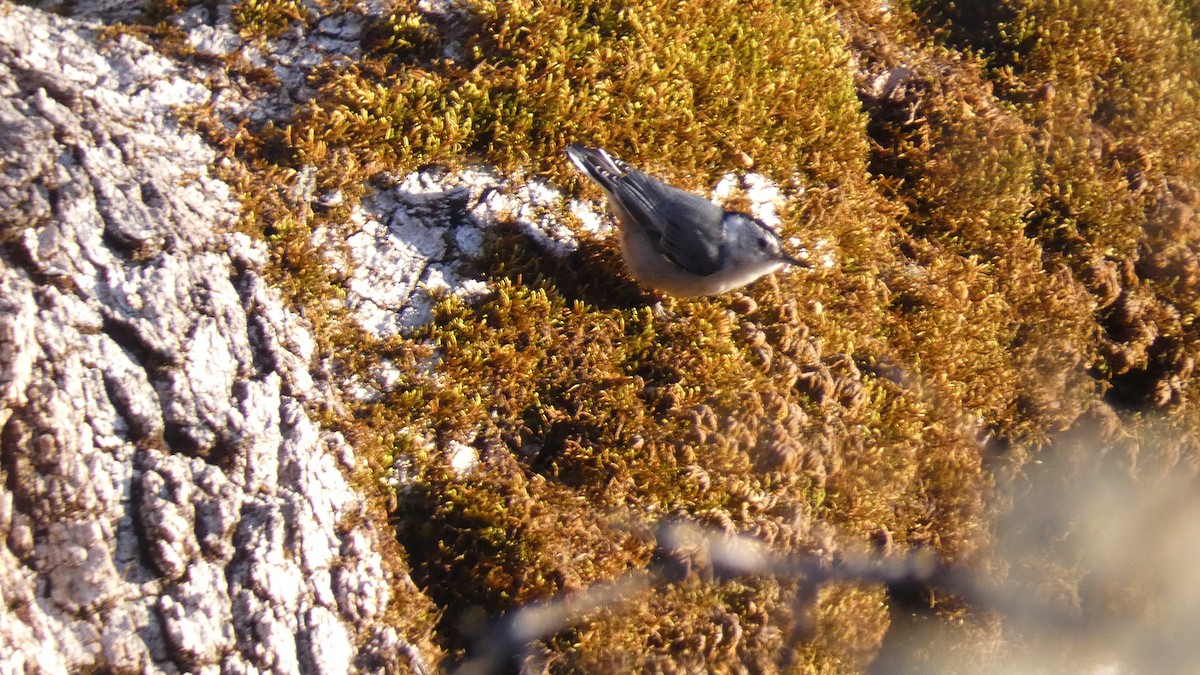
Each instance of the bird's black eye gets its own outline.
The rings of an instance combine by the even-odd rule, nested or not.
[[[763,237],[759,237],[757,240],[757,244],[760,249],[765,249],[768,245],[767,239]]]

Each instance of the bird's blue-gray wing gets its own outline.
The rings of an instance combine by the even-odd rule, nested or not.
[[[660,252],[689,273],[707,276],[717,271],[723,263],[721,245],[724,236],[723,209],[704,198],[670,186],[636,169],[627,168],[626,173],[614,182],[612,192],[629,214],[650,232],[659,234],[656,243]]]
[[[716,272],[723,264],[721,244],[724,236],[724,211],[707,199],[672,187],[595,148],[572,143],[565,151],[574,165],[600,185],[623,209],[647,235],[657,250],[687,272],[704,276]]]

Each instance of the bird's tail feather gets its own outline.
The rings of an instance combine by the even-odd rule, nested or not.
[[[615,179],[625,175],[625,170],[607,152],[599,148],[589,148],[580,144],[572,144],[565,149],[567,156],[580,172],[589,177],[607,191],[611,192],[613,188]]]

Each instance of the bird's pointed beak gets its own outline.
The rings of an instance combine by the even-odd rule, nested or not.
[[[798,267],[807,268],[811,268],[811,263],[805,260],[802,260],[788,255],[784,255],[779,258],[780,261]]]

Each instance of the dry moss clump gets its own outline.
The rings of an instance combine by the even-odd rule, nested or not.
[[[854,133],[859,114],[846,67],[847,56],[827,8],[815,1],[678,3],[645,0],[638,2],[468,2],[462,19],[469,23],[456,60],[434,58],[437,21],[403,2],[365,40],[376,58],[355,67],[329,73],[321,90],[322,98],[301,111],[292,131],[302,155],[316,165],[326,146],[351,148],[364,159],[404,170],[430,162],[460,165],[466,157],[482,155],[507,171],[519,167],[566,177],[560,154],[567,143],[585,140],[630,157],[661,157],[668,148],[671,162],[659,167],[671,179],[693,188],[706,187],[743,152],[782,181],[801,171],[832,181],[862,160],[862,137]]]
[[[1196,400],[1192,365],[1200,348],[1195,321],[1200,285],[1196,270],[1196,237],[1200,232],[1196,211],[1200,172],[1194,149],[1200,141],[1200,59],[1189,24],[1175,3],[1092,1],[1066,4],[1033,1],[999,2],[968,15],[943,2],[917,3],[939,23],[948,42],[978,51],[998,95],[1030,130],[1028,146],[1036,161],[1030,202],[1023,218],[1028,232],[1045,248],[1048,265],[1065,265],[1096,299],[1102,332],[1095,372],[1111,386],[1108,399],[1119,406],[1178,410]]]
[[[235,24],[246,36],[278,36],[291,27],[307,25],[313,15],[300,0],[241,0],[232,7],[232,18]]]
[[[413,416],[406,424],[441,447],[468,442],[484,456],[479,473],[459,478],[447,472],[437,451],[416,462],[420,476],[401,495],[397,523],[421,581],[449,611],[442,628],[453,644],[470,644],[455,622],[479,607],[494,615],[530,599],[557,594],[647,563],[648,543],[611,544],[630,520],[644,528],[665,515],[684,516],[717,529],[752,534],[784,551],[825,550],[840,529],[852,540],[883,536],[902,546],[919,542],[939,547],[947,557],[964,557],[979,544],[982,486],[979,452],[958,421],[905,387],[860,370],[868,356],[828,355],[805,321],[818,325],[851,324],[848,317],[807,312],[804,280],[788,278],[756,295],[713,301],[671,302],[656,313],[634,289],[607,296],[626,303],[609,309],[564,297],[550,281],[523,282],[522,271],[545,260],[501,246],[491,264],[513,276],[499,278],[492,298],[471,306],[448,298],[433,325],[418,335],[409,359],[418,362],[424,349],[436,359],[435,375],[414,374],[395,394]],[[748,592],[739,580],[685,593],[669,588],[639,600],[630,611],[652,613],[662,621],[629,623],[624,610],[602,614],[545,645],[569,664],[645,668],[697,658],[715,668],[742,662],[781,663],[796,645],[781,638],[794,630],[788,581],[769,578],[753,581],[754,620],[728,607],[728,594]],[[879,591],[866,605],[839,594],[822,600],[824,647],[799,652],[815,666],[862,667],[877,646],[887,621]],[[704,638],[715,616],[741,627],[745,634],[720,648]],[[608,260],[603,251],[583,250],[562,267],[590,269]],[[562,285],[581,296],[602,295],[580,283]]]

